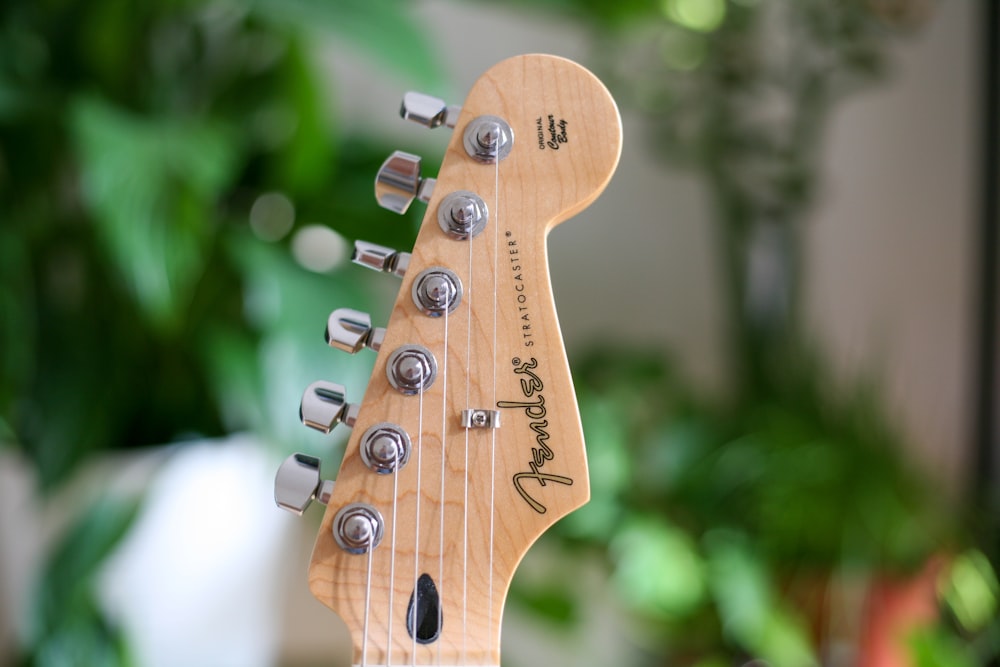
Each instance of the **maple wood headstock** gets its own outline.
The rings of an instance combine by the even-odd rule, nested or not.
[[[320,402],[326,423],[353,422],[353,431],[332,491],[322,486],[328,504],[309,569],[310,590],[344,619],[354,638],[356,663],[377,664],[499,665],[500,620],[511,577],[528,547],[554,522],[590,498],[583,435],[552,296],[546,257],[546,235],[554,226],[589,205],[607,185],[619,160],[622,135],[617,107],[604,86],[587,70],[563,58],[530,54],[499,62],[476,82],[461,109],[443,109],[434,122],[455,127],[433,191],[402,163],[387,163],[383,177],[430,199],[406,272],[398,270],[401,256],[373,251],[380,268],[404,274],[390,321],[373,346],[371,326],[346,316],[337,318],[338,334],[356,332],[346,348],[375,347],[380,351],[361,406],[347,406],[335,389],[307,395],[306,400]],[[502,158],[476,157],[476,142],[487,151],[496,139]],[[310,476],[312,462],[298,460],[287,465]]]

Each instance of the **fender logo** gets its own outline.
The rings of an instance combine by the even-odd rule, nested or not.
[[[544,387],[542,380],[533,370],[539,365],[534,357],[524,362],[516,357],[512,360],[515,374],[521,375],[520,384],[524,401],[498,401],[497,407],[503,409],[515,409],[524,410],[525,415],[532,421],[528,425],[535,434],[535,445],[532,449],[532,459],[527,463],[528,471],[516,473],[512,479],[515,488],[519,494],[532,509],[540,514],[545,514],[548,509],[531,494],[525,485],[536,481],[539,487],[545,487],[549,482],[568,486],[574,484],[570,477],[540,471],[546,463],[554,459],[554,451],[548,446],[549,434],[547,430],[549,425],[546,415],[545,400],[542,391]]]

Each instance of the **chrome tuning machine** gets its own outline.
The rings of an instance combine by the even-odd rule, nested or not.
[[[378,170],[375,182],[375,196],[378,203],[382,207],[399,214],[404,214],[415,198],[426,203],[430,199],[435,182],[434,178],[422,178],[421,173],[421,157],[401,151],[395,151],[385,161]]]
[[[329,480],[322,480],[320,473],[320,459],[300,453],[296,453],[288,457],[279,467],[275,477],[274,496],[276,504],[281,508],[301,516],[314,499],[326,505],[332,493],[334,482]]]
[[[325,381],[318,381],[311,384],[304,392],[300,405],[300,418],[304,425],[326,434],[330,433],[338,424],[343,423],[349,427],[353,427],[357,417],[358,406],[346,402],[346,390],[342,385]]]
[[[485,115],[476,118],[469,122],[465,129],[463,137],[463,144],[468,155],[479,162],[486,164],[493,164],[506,158],[512,149],[514,141],[514,132],[510,125],[502,118],[490,115]]]
[[[430,129],[443,126],[453,129],[456,125],[462,108],[455,105],[448,105],[444,100],[418,92],[411,91],[404,95],[400,110],[400,114],[402,118],[418,123]]]
[[[326,342],[332,347],[353,354],[366,347],[375,351],[379,351],[386,332],[382,327],[372,327],[370,314],[347,308],[340,308],[333,311],[329,316],[325,333]]]
[[[390,248],[366,241],[354,241],[354,252],[351,256],[351,261],[367,268],[384,273],[390,273],[398,278],[402,278],[406,274],[406,270],[410,265],[410,252],[398,252]]]

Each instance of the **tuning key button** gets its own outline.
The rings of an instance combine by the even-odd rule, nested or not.
[[[418,274],[410,291],[413,301],[423,314],[432,317],[440,317],[446,313],[453,313],[462,299],[462,282],[454,272],[441,266],[430,269],[425,269]]]
[[[437,366],[435,358],[429,350],[419,345],[405,345],[394,350],[387,360],[386,371],[388,380],[393,387],[405,395],[413,395],[421,392],[429,388],[436,378]]]
[[[362,503],[352,503],[343,507],[336,513],[331,526],[334,539],[341,548],[352,554],[363,554],[378,546],[382,539],[384,532],[384,521],[380,513],[372,506]]]
[[[412,445],[410,437],[400,426],[387,422],[381,422],[370,427],[362,436],[360,440],[360,455],[367,467],[379,474],[389,474],[401,469],[409,461]]]
[[[379,206],[400,214],[405,213],[415,198],[425,202],[429,201],[436,179],[421,177],[421,157],[401,151],[395,151],[379,168],[375,183],[375,196]]]
[[[448,105],[441,99],[421,93],[412,91],[405,94],[400,109],[400,114],[402,118],[415,122],[431,129],[442,126],[454,129],[462,108],[454,105]]]
[[[381,327],[371,327],[371,317],[367,313],[347,308],[340,308],[333,311],[329,316],[325,334],[326,341],[332,347],[353,354],[367,347],[377,352],[380,348],[385,335],[385,329]]]
[[[410,253],[398,252],[391,248],[364,241],[358,240],[355,245],[352,257],[352,262],[380,272],[389,273],[398,277],[403,277],[409,265],[411,257]]]
[[[489,213],[485,201],[475,193],[467,191],[456,191],[446,196],[442,199],[437,212],[437,217],[439,225],[446,234],[458,240],[465,240],[477,236],[486,226]]]
[[[314,457],[298,453],[290,456],[280,465],[275,478],[274,493],[275,502],[279,507],[301,516],[314,499],[326,505],[332,493],[334,483],[329,480],[322,480],[320,474],[320,460]]]
[[[513,145],[514,139],[513,131],[509,124],[500,117],[489,115],[485,115],[476,118],[467,125],[463,137],[463,144],[469,156],[480,162],[492,164],[507,157]]]
[[[354,425],[358,411],[358,406],[346,402],[346,389],[341,385],[324,381],[317,381],[310,385],[304,392],[300,406],[300,420],[307,426],[326,434],[330,433],[337,424],[342,423],[350,427]]]

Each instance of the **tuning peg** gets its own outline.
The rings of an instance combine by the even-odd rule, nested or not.
[[[402,118],[413,121],[431,129],[444,125],[449,128],[454,128],[456,124],[462,108],[455,105],[447,105],[445,101],[432,96],[412,91],[405,94],[400,109],[400,114]]]
[[[324,381],[317,381],[310,385],[304,392],[300,405],[300,418],[304,425],[327,434],[331,432],[336,425],[342,423],[353,428],[357,416],[358,406],[346,402],[346,389],[341,385]]]
[[[411,257],[410,253],[398,252],[391,248],[364,241],[358,240],[355,245],[351,260],[355,263],[377,271],[393,274],[399,277],[403,277],[408,267]]]
[[[330,346],[352,354],[356,353],[366,346],[377,352],[380,348],[386,332],[382,327],[372,328],[370,314],[347,308],[340,308],[333,311],[329,316],[325,334],[326,340]]]
[[[330,480],[322,480],[320,474],[320,459],[303,454],[297,453],[288,457],[281,465],[276,474],[274,486],[274,498],[278,506],[295,514],[301,516],[314,499],[326,505],[331,497],[334,482]]]
[[[375,183],[375,196],[379,206],[400,214],[405,212],[415,198],[425,202],[429,201],[435,182],[434,178],[421,178],[421,157],[401,151],[395,151],[379,168]]]

